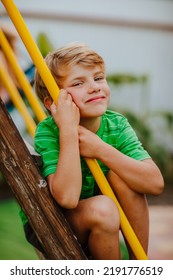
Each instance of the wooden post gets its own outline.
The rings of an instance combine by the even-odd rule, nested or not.
[[[64,217],[60,208],[52,197],[47,186],[46,182],[42,177],[29,152],[5,107],[1,99],[0,100],[0,169],[14,193],[17,200],[24,211],[41,244],[45,251],[47,259],[62,260],[68,259],[71,260],[87,259],[83,252],[74,235]]]

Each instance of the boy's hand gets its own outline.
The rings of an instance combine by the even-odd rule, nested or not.
[[[71,96],[66,90],[62,89],[61,88],[60,94],[58,99],[58,103],[57,107],[53,102],[52,105],[50,107],[51,113],[56,123],[60,130],[63,129],[77,128],[79,124],[80,119],[80,115],[79,110],[75,103],[73,101]]]
[[[79,126],[79,130],[78,128],[79,134],[79,147],[81,156],[89,158],[99,158],[101,154],[102,148],[104,144],[104,143],[101,138],[100,138],[94,133],[90,131],[82,126]]]

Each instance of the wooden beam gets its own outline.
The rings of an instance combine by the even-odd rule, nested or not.
[[[72,260],[86,259],[86,257],[77,241],[77,240],[65,219],[60,208],[52,197],[46,182],[42,177],[29,152],[4,105],[0,98],[0,169],[14,193],[15,197],[26,214],[30,223],[36,234],[41,244],[45,251],[47,259],[52,259],[63,260],[67,259]]]

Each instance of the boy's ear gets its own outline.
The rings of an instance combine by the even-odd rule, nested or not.
[[[44,101],[44,105],[47,109],[48,110],[50,111],[50,106],[52,105],[53,101],[51,97],[50,96],[46,96],[48,97],[45,97]]]

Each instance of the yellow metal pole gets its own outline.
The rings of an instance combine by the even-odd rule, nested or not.
[[[30,55],[37,69],[40,74],[42,79],[51,95],[53,100],[57,103],[57,101],[59,93],[59,89],[53,77],[50,72],[49,68],[47,67],[46,66],[43,58],[38,48],[29,31],[19,11],[16,6],[12,0],[1,0],[6,9],[20,36]],[[51,82],[46,83],[46,82],[49,78]]]
[[[13,82],[10,76],[3,66],[3,65],[0,64],[0,79],[4,85],[8,92],[12,101],[17,109],[21,114],[26,124],[26,126],[31,136],[33,137],[35,132],[36,126],[36,125],[34,121],[29,113],[27,108],[21,96]]]
[[[4,34],[2,30],[0,28],[0,44],[4,53],[6,56],[10,64],[11,68],[12,68],[17,79],[31,106],[38,120],[39,121],[43,120],[46,116],[46,115],[38,100],[33,91],[31,86],[21,68],[18,63],[16,58],[9,43]]]
[[[1,0],[7,11],[20,36],[23,41],[35,64],[42,78],[54,101],[56,103],[59,93],[59,89],[54,79],[43,58],[40,53],[40,52],[33,39],[21,15],[12,0]],[[114,194],[101,169],[96,160],[92,159],[85,159],[91,171],[94,176],[97,183],[103,194],[107,195],[114,200],[117,205],[119,209],[121,218],[122,218],[121,222],[121,226],[123,233],[129,244],[137,259],[142,260],[147,260],[148,258],[137,237],[134,232],[125,215]]]
[[[121,229],[133,252],[138,260],[148,260],[148,258],[145,252],[131,226],[115,195],[110,186],[99,165],[97,161],[92,161],[90,160],[89,164],[88,164],[93,175],[102,193],[113,199],[113,200],[116,204],[119,211],[120,217],[120,219]]]

